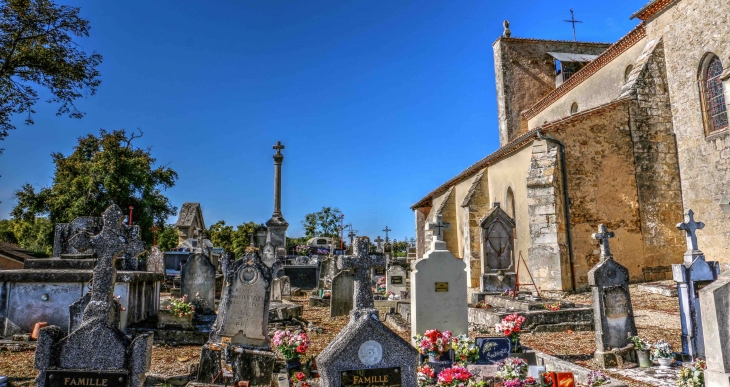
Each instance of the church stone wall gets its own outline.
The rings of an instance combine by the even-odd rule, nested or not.
[[[426,243],[426,233],[425,228],[429,213],[430,213],[431,207],[425,206],[424,207],[420,207],[414,210],[415,220],[416,248],[416,252],[417,258],[422,258],[429,246]]]
[[[464,249],[463,256],[467,263],[468,285],[471,288],[479,288],[481,275],[481,228],[478,221],[489,211],[491,203],[489,195],[488,176],[485,169],[476,174],[472,182],[472,185],[461,205],[460,210],[462,214],[460,226],[462,234]]]
[[[463,227],[464,223],[468,221],[468,215],[466,220],[465,218],[465,214],[462,210],[462,206],[466,197],[469,193],[474,181],[479,176],[479,172],[467,178],[456,184],[454,191],[455,199],[456,222],[451,224],[452,230],[456,230],[456,236],[458,244],[458,254],[454,255],[462,258],[466,258],[465,251],[465,239],[468,235],[468,227]],[[468,260],[466,262],[468,266]]]
[[[698,83],[699,66],[706,53],[711,52],[720,58],[725,69],[730,67],[730,2],[714,0],[681,0],[646,22],[648,38],[662,38],[671,103],[673,128],[676,138],[684,209],[694,209],[697,219],[705,223],[706,227],[698,232],[699,245],[709,259],[719,261],[727,267],[730,263],[730,234],[727,226],[730,221],[730,215],[723,212],[719,205],[722,196],[730,194],[730,131],[708,137],[705,134]],[[726,94],[730,84],[725,82]]]

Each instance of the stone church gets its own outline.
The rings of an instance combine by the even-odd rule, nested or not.
[[[432,237],[427,225],[439,215],[453,226],[443,234],[449,250],[466,261],[472,290],[483,286],[483,274],[498,273],[500,279],[515,273],[517,259],[522,256],[541,290],[564,291],[587,288],[587,273],[599,260],[599,250],[591,235],[602,222],[617,235],[610,244],[616,260],[628,268],[633,282],[671,278],[671,264],[681,262],[686,245],[684,235],[675,227],[683,218],[683,211],[691,208],[706,227],[698,233],[700,247],[710,259],[730,264],[729,196],[730,142],[727,111],[730,98],[730,3],[726,0],[654,0],[630,16],[639,24],[614,44],[547,40],[511,36],[507,22],[504,34],[493,43],[498,107],[500,148],[426,194],[411,207],[415,214],[418,255],[422,257]],[[489,239],[495,230],[493,211],[503,211],[509,220],[497,224],[510,241],[495,243]],[[521,282],[530,282],[523,264],[519,276]]]

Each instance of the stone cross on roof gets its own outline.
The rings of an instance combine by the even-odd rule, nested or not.
[[[438,241],[443,241],[443,233],[447,230],[451,230],[451,223],[443,222],[441,213],[437,217],[436,222],[431,222],[426,225],[426,230],[431,230]]]
[[[354,282],[355,286],[354,301],[354,305],[355,309],[370,309],[374,308],[374,304],[371,286],[371,279],[370,275],[372,267],[381,267],[385,265],[385,260],[383,256],[369,254],[369,243],[367,239],[363,237],[357,237],[353,245],[354,252],[354,257],[339,257],[338,265],[341,270],[354,270]]]
[[[116,277],[115,260],[120,254],[129,254],[136,257],[145,251],[145,244],[140,239],[138,226],[130,226],[123,224],[123,213],[117,205],[113,204],[102,213],[103,226],[102,230],[97,236],[85,231],[80,232],[72,237],[69,242],[75,248],[81,252],[93,248],[99,257],[94,270],[91,294],[91,301],[98,301],[109,302],[112,294]]]
[[[592,234],[592,238],[598,240],[601,247],[601,261],[605,260],[612,257],[610,250],[609,242],[609,238],[615,237],[615,232],[609,232],[604,224],[599,224],[598,229],[598,233]]]
[[[684,215],[684,222],[677,224],[677,228],[686,232],[687,248],[687,252],[684,254],[697,255],[702,254],[698,247],[696,231],[704,228],[705,224],[702,222],[696,222],[694,219],[694,214],[693,210],[689,209]]]

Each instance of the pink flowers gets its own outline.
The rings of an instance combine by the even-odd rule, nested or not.
[[[445,369],[438,374],[437,382],[438,386],[443,387],[455,387],[466,386],[470,384],[473,380],[473,376],[466,368],[459,366],[455,366],[451,368]]]
[[[296,359],[300,354],[305,354],[311,344],[311,342],[305,332],[294,334],[287,330],[277,330],[272,337],[272,343],[279,353],[287,360]]]
[[[439,356],[451,348],[452,334],[450,331],[441,332],[437,330],[427,330],[423,336],[419,335],[414,336],[414,340],[417,342],[421,354],[425,355],[438,357]]]
[[[525,322],[526,318],[517,314],[513,314],[507,316],[503,318],[501,322],[495,325],[495,330],[502,333],[506,336],[510,336],[513,334],[518,334],[521,330],[521,325]]]

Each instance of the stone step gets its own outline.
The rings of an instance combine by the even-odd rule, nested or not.
[[[95,259],[94,254],[86,253],[78,253],[76,254],[62,254],[61,253],[60,258],[65,259]]]
[[[50,269],[61,270],[65,269],[76,270],[93,270],[96,264],[97,259],[70,259],[48,258],[38,258],[36,259],[26,259],[24,262],[24,269]]]

